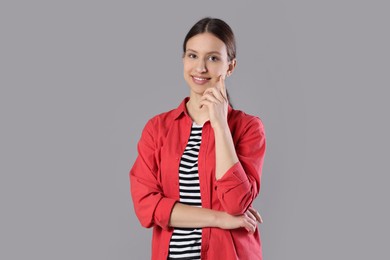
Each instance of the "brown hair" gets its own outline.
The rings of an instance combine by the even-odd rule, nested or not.
[[[235,37],[233,32],[231,28],[227,23],[222,20],[217,18],[205,17],[194,24],[187,34],[184,40],[183,45],[183,56],[186,51],[186,45],[189,39],[199,34],[208,32],[212,34],[222,41],[226,45],[228,60],[231,61],[236,58],[236,46]],[[227,91],[227,95],[229,103],[232,106],[228,92]]]
[[[221,40],[226,45],[229,62],[230,61],[236,58],[236,45],[235,38],[233,32],[231,28],[227,23],[220,19],[207,17],[200,20],[190,29],[185,38],[183,44],[183,52],[185,53],[186,49],[186,45],[189,39],[198,34],[205,33],[207,32],[212,34]]]

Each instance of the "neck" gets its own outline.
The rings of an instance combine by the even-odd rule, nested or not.
[[[191,96],[189,101],[187,102],[186,107],[190,117],[193,118],[191,119],[197,123],[197,124],[202,125],[207,121],[209,120],[209,116],[207,107],[203,106],[204,107],[200,107],[200,97],[197,97]]]

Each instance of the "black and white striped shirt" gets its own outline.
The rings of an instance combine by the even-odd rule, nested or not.
[[[198,156],[201,142],[202,130],[202,126],[197,125],[194,121],[191,132],[187,145],[181,158],[179,170],[179,178],[180,200],[181,203],[197,207],[201,207],[201,199],[198,170]],[[201,252],[202,228],[175,228],[172,235],[169,247],[169,259],[200,259]]]

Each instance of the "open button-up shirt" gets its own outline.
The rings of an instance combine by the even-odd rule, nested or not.
[[[153,226],[152,251],[152,259],[167,259],[170,239],[174,229],[168,225],[173,205],[180,200],[178,170],[181,157],[190,136],[192,121],[186,110],[186,104],[190,98],[185,98],[177,108],[158,115],[149,120],[145,126],[138,144],[138,156],[129,174],[132,199],[136,214],[142,226],[149,228]],[[263,124],[259,118],[228,107],[228,122],[239,161],[230,168],[218,181],[215,177],[215,168],[216,162],[214,133],[209,121],[204,124],[202,132],[202,142],[200,148],[198,160],[198,168],[202,203],[202,207],[225,212],[234,215],[242,214],[250,207],[260,190],[260,182],[266,145]],[[259,230],[257,228],[254,234],[250,234],[243,228],[227,230],[211,227],[203,228],[202,237],[201,255],[202,259],[246,259],[250,260],[262,259],[262,254]]]

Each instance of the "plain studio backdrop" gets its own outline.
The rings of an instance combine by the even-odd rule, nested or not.
[[[389,228],[389,126],[390,68],[389,3],[385,1],[336,0],[320,1],[305,0],[239,1],[2,1],[0,5],[0,105],[1,121],[0,149],[1,155],[0,174],[0,260],[32,259],[49,260],[88,259],[101,260],[150,259],[151,229],[142,229],[134,213],[130,196],[128,172],[137,155],[136,146],[145,122],[154,115],[176,107],[190,92],[183,78],[181,41],[194,22],[206,16],[222,18],[231,25],[237,37],[238,63],[236,71],[226,82],[235,108],[260,116],[265,126],[268,144],[263,173],[261,192],[254,204],[263,216],[264,222],[260,227],[265,260],[385,259],[389,254],[388,240]]]

